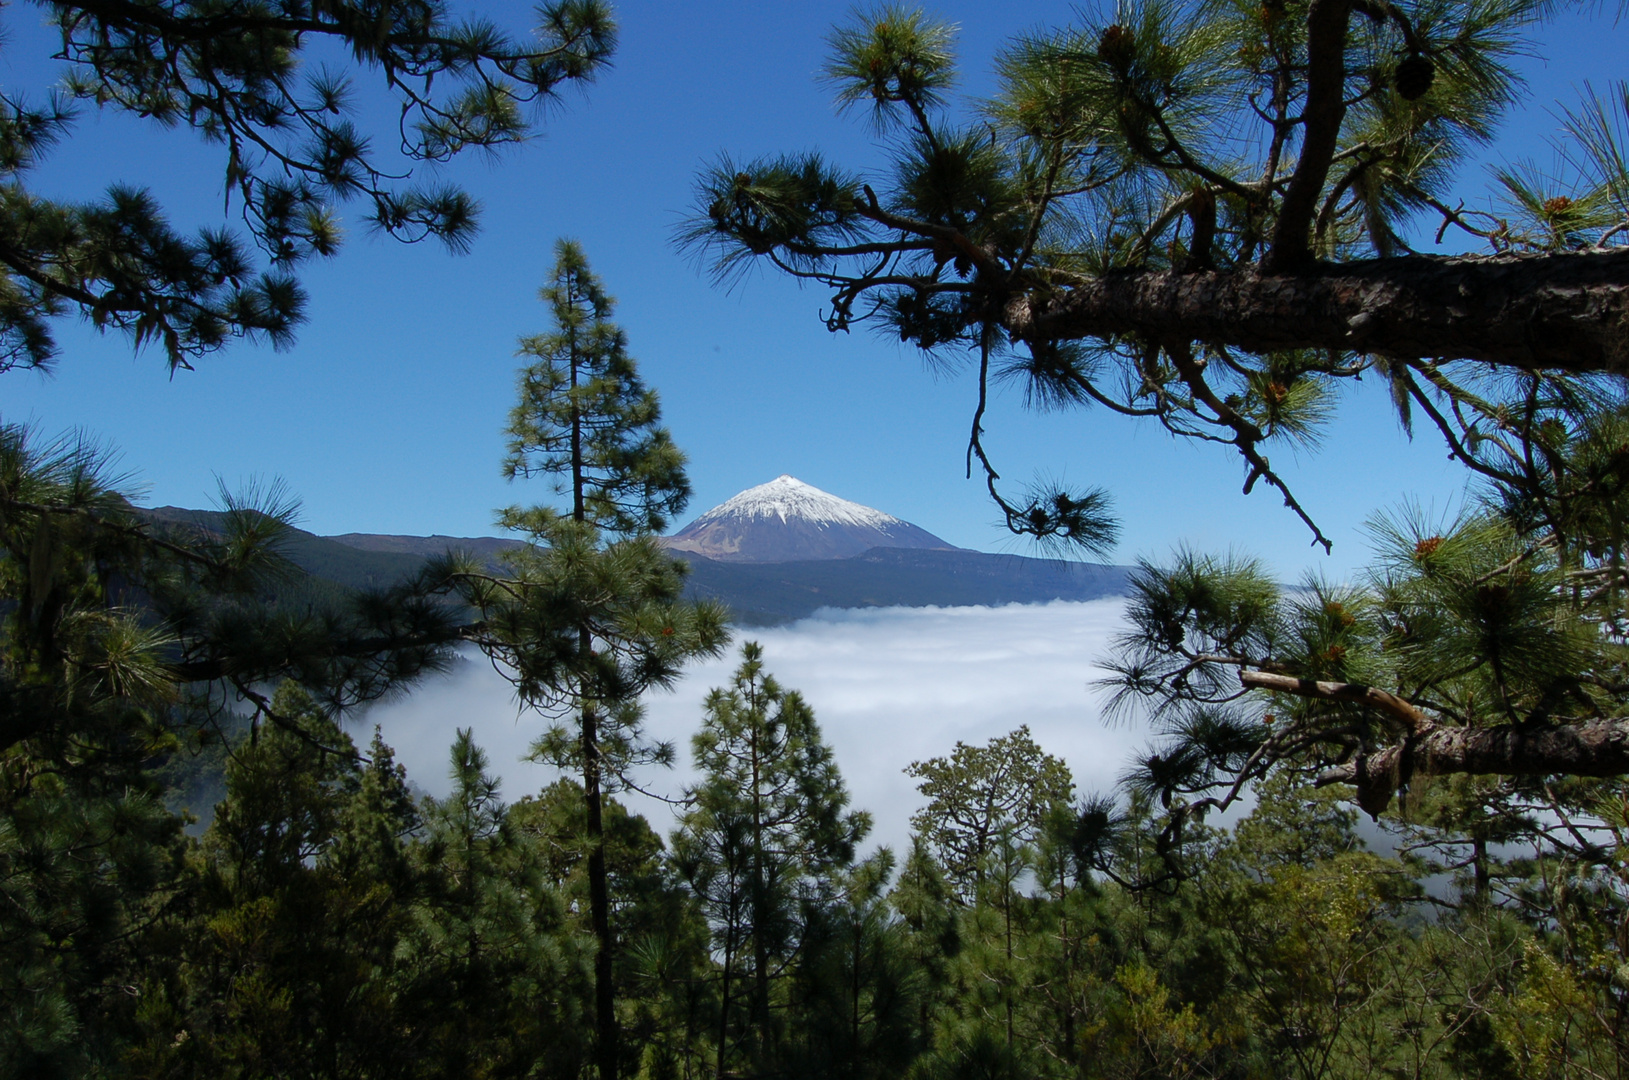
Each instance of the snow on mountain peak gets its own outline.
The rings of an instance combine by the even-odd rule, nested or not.
[[[691,528],[733,518],[778,518],[782,523],[796,519],[819,525],[835,525],[885,528],[902,524],[901,520],[878,510],[840,498],[783,473],[773,481],[745,490],[696,519]]]

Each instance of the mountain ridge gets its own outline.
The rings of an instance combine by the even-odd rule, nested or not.
[[[830,494],[785,474],[772,482],[746,490],[695,519],[675,536],[656,539],[689,566],[685,596],[725,603],[739,625],[777,625],[807,617],[822,609],[1028,604],[1064,600],[1079,601],[1124,595],[1131,568],[1007,554],[991,554],[957,547],[900,518]],[[517,538],[356,533],[322,536],[291,527],[285,552],[316,587],[289,596],[326,595],[322,590],[387,588],[415,574],[428,558],[456,549],[495,565],[504,551],[521,545]],[[169,525],[219,529],[220,512],[161,507],[139,511],[149,519]]]

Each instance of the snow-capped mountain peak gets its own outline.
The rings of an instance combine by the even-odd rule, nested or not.
[[[903,523],[899,519],[875,509],[836,496],[783,473],[773,481],[745,490],[696,519],[695,525],[728,518],[776,518],[784,523],[793,518],[816,524],[882,528]]]
[[[773,562],[847,558],[877,547],[952,549],[952,545],[899,518],[831,494],[784,473],[773,481],[745,490],[700,516],[664,543],[667,547],[725,561]]]

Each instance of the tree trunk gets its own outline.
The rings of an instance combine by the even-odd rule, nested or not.
[[[761,1062],[768,1034],[769,982],[766,928],[768,922],[763,840],[763,817],[760,748],[759,741],[762,728],[757,718],[759,708],[755,689],[750,699],[749,716],[753,717],[750,736],[752,806],[752,897],[751,907],[754,978],[753,1003],[749,1013]]]
[[[851,1002],[850,1022],[851,1026],[850,1061],[851,1076],[858,1077],[863,1075],[860,1053],[862,1044],[861,1023],[862,972],[863,952],[863,924],[860,918],[850,918],[853,935],[850,988]]]
[[[1034,342],[1135,335],[1155,341],[1201,342],[1259,352],[1306,348],[1349,350],[1413,359],[1472,359],[1521,368],[1629,374],[1629,249],[1606,252],[1458,257],[1411,256],[1311,266],[1278,276],[1253,269],[1191,272],[1119,272],[1042,295],[1020,294],[1007,303],[1002,322],[1016,337]]]
[[[731,886],[730,908],[725,931],[725,942],[722,975],[721,994],[715,1076],[717,1080],[725,1080],[731,998],[731,988],[738,918],[738,891],[735,885],[735,874],[731,873]]]
[[[1300,160],[1280,206],[1272,247],[1266,261],[1274,272],[1297,269],[1310,262],[1309,238],[1311,227],[1339,139],[1346,108],[1346,36],[1352,0],[1312,0],[1307,15],[1308,29],[1307,86]]]
[[[592,703],[582,706],[580,739],[589,848],[587,866],[591,922],[597,943],[595,966],[595,1058],[600,1080],[618,1080],[618,1032],[615,1011],[614,964],[614,941],[610,920],[610,909],[602,813],[601,772],[597,736],[597,714]],[[572,472],[573,520],[579,523],[587,521],[586,509],[583,440],[583,418],[574,394],[579,384],[580,357],[573,329],[569,363],[569,385],[572,392],[570,423],[570,456]],[[593,635],[587,627],[579,629],[579,657],[593,656]]]
[[[608,881],[602,814],[601,780],[597,747],[597,717],[592,706],[585,706],[582,713],[581,747],[584,761],[584,786],[589,850],[587,864],[591,921],[597,944],[595,964],[595,1058],[600,1080],[618,1080],[618,1035],[613,978],[614,943],[610,920]]]

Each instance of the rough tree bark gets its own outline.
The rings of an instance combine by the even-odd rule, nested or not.
[[[1113,273],[1046,294],[1021,293],[1006,304],[1003,322],[1017,337],[1033,342],[1135,335],[1153,340],[1193,341],[1257,352],[1310,348],[1358,351],[1411,359],[1470,359],[1528,369],[1544,368],[1574,373],[1629,374],[1629,249],[1597,252],[1445,257],[1419,255],[1310,266],[1281,276],[1256,270]]]
[[[1249,670],[1239,676],[1245,688],[1270,690],[1313,699],[1354,702],[1374,708],[1405,733],[1399,742],[1325,770],[1318,779],[1319,786],[1341,782],[1356,787],[1358,806],[1374,817],[1387,809],[1395,793],[1413,777],[1458,774],[1526,776],[1566,775],[1603,778],[1629,775],[1629,720],[1621,719],[1498,725],[1484,728],[1440,724],[1406,701],[1378,688],[1358,684],[1315,681]]]

